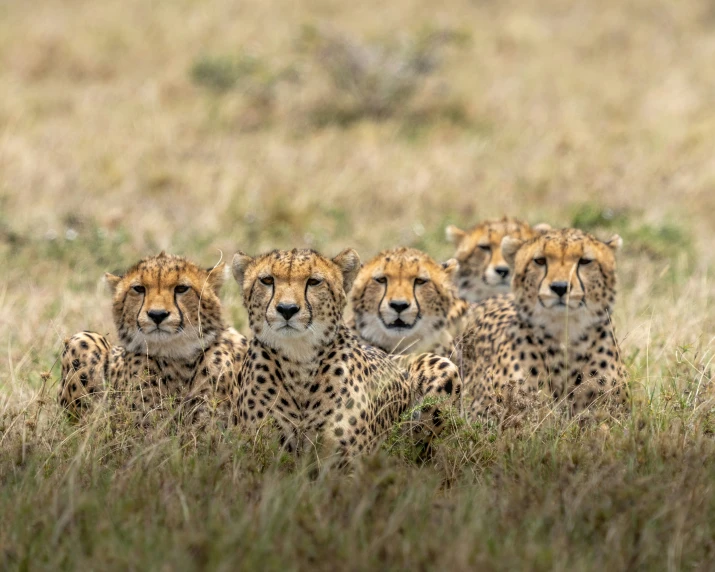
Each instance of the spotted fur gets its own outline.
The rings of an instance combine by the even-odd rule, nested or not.
[[[465,387],[472,399],[470,410],[474,416],[496,411],[508,395],[515,392],[532,396],[541,388],[557,400],[566,400],[573,412],[582,411],[595,401],[621,403],[627,399],[626,375],[611,320],[616,291],[615,254],[622,241],[617,235],[604,243],[579,229],[552,230],[528,240],[506,237],[501,245],[504,256],[514,273],[513,293],[491,298],[476,306],[473,324],[462,339],[465,364]]]
[[[411,370],[403,370],[379,349],[361,343],[342,321],[348,291],[360,268],[360,261],[356,251],[347,249],[331,260],[314,251],[295,249],[291,251],[274,251],[254,258],[242,253],[236,255],[233,262],[233,273],[242,290],[253,336],[235,391],[235,423],[253,432],[271,418],[276,421],[288,449],[296,452],[321,446],[347,457],[371,450],[384,439],[391,427],[410,406],[431,395],[452,400],[461,387],[456,369],[449,361],[444,366],[438,379],[425,379]],[[420,427],[429,435],[440,432],[443,422],[436,409],[420,419]]]
[[[224,264],[205,270],[183,258],[162,253],[157,256],[143,259],[121,276],[106,274],[106,280],[113,291],[113,316],[119,339],[119,345],[112,346],[104,335],[92,332],[79,332],[66,341],[62,356],[62,375],[59,398],[61,405],[77,416],[107,389],[115,398],[126,399],[129,406],[141,420],[146,421],[146,416],[163,408],[166,397],[195,414],[205,411],[210,404],[227,414],[231,389],[247,347],[247,340],[223,322],[218,293],[224,279]]]
[[[460,297],[470,302],[479,302],[489,297],[509,292],[512,275],[511,270],[501,251],[502,239],[507,236],[524,240],[530,239],[551,228],[546,224],[540,224],[532,228],[527,222],[512,217],[506,217],[496,220],[487,220],[466,231],[453,226],[446,227],[446,237],[456,248],[455,257],[459,263],[458,270],[452,275]]]

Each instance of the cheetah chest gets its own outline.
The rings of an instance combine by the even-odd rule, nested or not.
[[[276,355],[275,351],[265,348],[252,354],[256,356],[248,361],[244,370],[242,394],[238,401],[240,416],[252,426],[270,417],[276,420],[288,442],[297,447],[316,443],[320,435],[344,448],[364,442],[370,434],[369,427],[374,416],[363,379],[370,367],[353,358],[350,352],[342,348],[335,348],[322,357],[311,363],[296,363]]]

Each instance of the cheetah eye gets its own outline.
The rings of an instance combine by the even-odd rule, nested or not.
[[[532,261],[538,266],[544,266],[546,263],[546,259],[543,257],[539,257],[537,258],[536,258]]]
[[[144,286],[138,285],[132,287],[133,291],[140,294],[144,294],[146,290]]]
[[[175,293],[179,294],[187,292],[189,290],[189,286],[185,285],[177,285],[175,288]]]
[[[580,265],[584,266],[589,264],[594,261],[592,260],[594,259],[582,258],[579,261],[579,265]]]
[[[314,278],[310,278],[309,280],[308,278],[307,284],[310,286],[316,286],[322,283],[323,281],[322,279]]]
[[[384,276],[374,277],[374,281],[380,284],[384,284],[387,282],[387,278]]]
[[[426,284],[429,280],[428,279],[420,278],[415,278],[414,283],[417,285],[422,285]]]
[[[269,276],[265,276],[265,277],[260,278],[260,282],[265,285],[269,286],[274,284],[274,280],[273,277]]]
[[[487,244],[483,244],[485,245],[479,245],[479,248],[483,251],[487,252],[491,252],[491,246]]]

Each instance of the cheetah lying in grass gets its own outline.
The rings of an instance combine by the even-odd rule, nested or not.
[[[462,387],[457,368],[446,359],[432,355],[431,376],[422,363],[419,373],[401,368],[381,350],[362,343],[342,322],[346,295],[360,267],[359,256],[349,248],[330,260],[311,250],[274,251],[254,258],[240,252],[233,260],[234,276],[241,287],[253,337],[235,389],[235,423],[253,432],[269,419],[275,420],[288,450],[297,452],[322,447],[348,457],[372,450],[386,437],[393,425],[412,406],[434,396],[439,403],[419,418],[419,433],[428,437],[440,432],[443,427],[442,409],[453,404]]]
[[[66,341],[61,360],[62,373],[59,398],[60,404],[77,417],[106,390],[111,390],[114,399],[123,398],[139,422],[146,422],[149,415],[162,408],[168,398],[185,409],[184,414],[193,416],[214,409],[228,413],[230,392],[247,347],[247,340],[223,322],[218,294],[224,279],[224,264],[205,270],[181,257],[161,253],[157,256],[143,259],[121,276],[107,274],[106,279],[113,290],[113,315],[121,345],[111,345],[103,335],[92,332],[79,332]]]
[[[616,291],[615,254],[623,241],[616,235],[605,243],[578,229],[551,230],[528,240],[506,237],[502,243],[502,252],[514,275],[511,294],[491,298],[476,306],[472,325],[461,340],[465,365],[464,376],[465,390],[472,400],[470,411],[473,416],[494,412],[514,392],[533,396],[541,387],[556,400],[565,400],[576,414],[595,402],[624,403],[628,398],[625,369],[622,363],[611,320]]]

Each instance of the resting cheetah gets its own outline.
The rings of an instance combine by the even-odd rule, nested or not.
[[[514,272],[512,294],[491,298],[475,307],[474,322],[463,338],[463,350],[466,367],[464,376],[465,390],[473,399],[470,412],[474,415],[494,411],[503,398],[514,389],[529,395],[546,386],[553,398],[567,400],[573,412],[580,412],[598,398],[622,403],[627,399],[626,372],[621,360],[611,321],[611,313],[616,290],[615,254],[623,241],[616,235],[604,243],[579,229],[551,230],[527,241],[506,236],[501,244],[504,257]]]
[[[274,251],[254,258],[242,253],[236,254],[233,261],[234,276],[241,287],[253,336],[235,391],[234,423],[253,431],[269,418],[276,420],[288,449],[296,452],[315,446],[318,438],[324,446],[347,457],[371,450],[384,438],[391,427],[410,406],[429,396],[436,396],[450,406],[459,394],[461,383],[456,367],[446,359],[431,355],[432,364],[420,363],[408,371],[401,369],[381,350],[362,344],[342,322],[346,295],[360,267],[359,255],[352,249],[347,249],[331,260],[311,250],[295,249],[291,251]],[[442,430],[443,420],[435,408],[420,426],[428,436]]]
[[[510,292],[511,271],[501,252],[501,242],[506,235],[523,240],[529,239],[551,228],[548,224],[539,224],[532,228],[529,224],[516,218],[505,217],[499,220],[487,220],[466,231],[450,225],[446,230],[446,238],[457,247],[455,257],[459,263],[458,271],[453,276],[460,297],[470,302],[479,302],[489,297]]]
[[[460,335],[467,322],[470,304],[458,298],[453,280],[458,264],[453,258],[441,264],[422,251],[404,247],[382,251],[362,267],[350,292],[350,298],[353,314],[349,324],[364,341],[389,353],[398,354],[429,352],[455,360],[454,337]]]
[[[121,345],[112,346],[102,334],[82,331],[67,340],[62,355],[62,375],[59,398],[61,405],[74,415],[79,415],[103,389],[112,389],[115,396],[127,394],[129,407],[143,420],[145,415],[160,408],[164,397],[175,398],[196,413],[208,402],[222,410],[228,409],[232,384],[247,348],[247,340],[223,322],[218,294],[225,275],[225,263],[205,270],[183,258],[162,252],[157,256],[143,259],[121,276],[106,274],[106,280],[113,291],[113,314]]]

